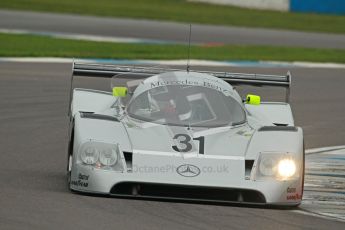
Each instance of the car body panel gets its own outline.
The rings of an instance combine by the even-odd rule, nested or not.
[[[255,120],[256,119],[260,120],[260,124],[262,125],[263,121],[269,125],[275,124],[292,126],[294,125],[294,121],[290,105],[286,103],[278,102],[262,102],[259,106],[247,104],[245,106],[247,110],[252,116]]]

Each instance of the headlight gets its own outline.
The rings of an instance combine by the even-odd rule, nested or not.
[[[99,168],[115,170],[121,170],[123,169],[122,165],[117,164],[119,156],[119,146],[116,144],[106,143],[94,141],[88,141],[84,143],[83,143],[79,149],[80,161],[85,164],[94,166],[95,168]]]
[[[261,159],[259,167],[260,173],[266,176],[273,176],[275,174],[276,168],[276,163],[275,159],[273,159],[268,157]]]
[[[280,177],[284,178],[288,178],[292,176],[296,173],[296,166],[295,162],[291,159],[283,159],[279,161],[278,168],[278,173]]]
[[[298,169],[294,158],[288,153],[287,153],[264,152],[260,154],[257,164],[256,169],[254,176],[255,176],[254,180],[266,179],[287,180],[295,178],[298,176]]]
[[[113,149],[108,148],[101,151],[100,156],[100,161],[103,165],[107,166],[111,166],[115,164],[117,161],[118,156],[117,153],[116,149],[113,148]]]
[[[86,164],[91,165],[96,163],[98,159],[99,155],[99,154],[98,150],[94,147],[90,146],[84,146],[81,151],[81,160]]]

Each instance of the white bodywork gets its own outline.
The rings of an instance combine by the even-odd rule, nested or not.
[[[197,73],[175,72],[175,78],[180,79],[196,79],[202,81],[212,82],[225,94],[235,99],[244,109],[247,119],[241,124],[211,128],[198,128],[179,126],[170,126],[137,120],[126,115],[125,110],[121,112],[115,105],[119,105],[119,99],[108,92],[85,89],[74,89],[71,106],[71,146],[69,156],[70,162],[70,188],[75,191],[102,194],[144,196],[185,199],[228,201],[227,191],[236,195],[229,195],[230,201],[237,202],[295,206],[301,202],[303,191],[304,158],[303,135],[301,128],[295,127],[290,105],[286,103],[270,102],[263,102],[259,105],[251,105],[242,102],[241,98],[231,85],[210,75]],[[106,143],[118,147],[118,158],[115,167],[108,167],[88,165],[81,161],[80,157],[81,145],[89,142]],[[296,176],[288,179],[278,179],[274,176],[263,177],[259,176],[261,156],[283,157],[288,156],[296,161]],[[174,151],[172,147],[177,145],[175,135],[186,135],[190,137],[191,150],[187,152]],[[161,75],[146,78],[134,91],[132,99],[146,91]],[[170,197],[165,190],[158,190],[167,185],[174,196]],[[200,148],[201,137],[205,138],[202,154]],[[212,195],[212,190],[219,192],[219,196]],[[210,199],[206,196],[210,191]],[[183,194],[193,192],[197,194]]]

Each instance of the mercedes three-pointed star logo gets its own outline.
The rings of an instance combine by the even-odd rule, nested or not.
[[[198,167],[190,164],[183,164],[185,165],[181,165],[176,169],[178,170],[176,170],[179,175],[186,177],[195,177],[199,175],[201,171],[200,170]]]

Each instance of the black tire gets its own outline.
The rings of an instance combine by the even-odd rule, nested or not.
[[[67,185],[69,190],[71,190],[71,171],[69,169],[69,157],[68,159],[67,168],[68,166],[67,171],[67,176],[66,174],[67,180]]]
[[[72,126],[71,130],[69,135],[70,139],[68,143],[67,160],[67,166],[66,170],[67,184],[69,190],[71,190],[71,185],[70,187],[71,182],[71,178],[70,161],[70,157],[73,156],[73,152],[74,136],[74,121],[72,121],[70,125],[71,126]]]
[[[303,140],[303,163],[302,178],[302,187],[301,196],[303,200],[304,187],[305,173],[305,144]]]

